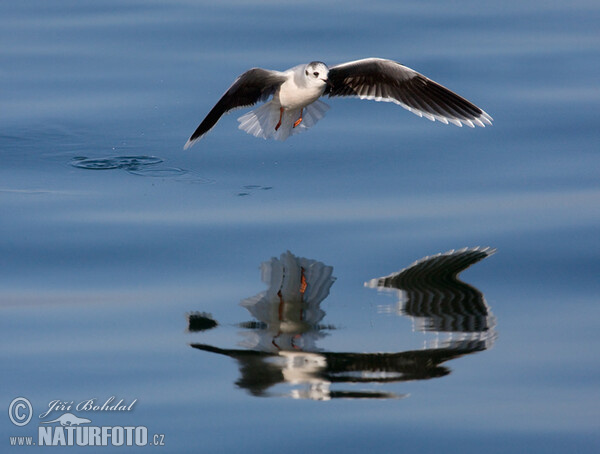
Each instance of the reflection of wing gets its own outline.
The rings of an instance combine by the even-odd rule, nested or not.
[[[358,383],[388,383],[437,378],[450,374],[450,370],[440,364],[461,356],[485,350],[485,345],[481,342],[463,343],[462,348],[445,348],[418,350],[394,353],[366,353],[324,352],[314,353],[296,352],[268,353],[260,350],[224,349],[205,344],[191,344],[193,348],[223,355],[233,358],[238,362],[241,376],[235,384],[256,396],[271,396],[266,390],[280,383],[309,384],[311,390],[303,392],[296,390],[292,393],[293,397],[320,399],[343,398],[394,398],[403,397],[392,393],[385,393],[361,390],[352,392],[328,389],[330,384]]]
[[[382,278],[372,280],[365,285],[372,287],[397,289],[402,291],[403,299],[402,314],[415,317],[421,322],[418,329],[426,331],[453,332],[485,332],[493,326],[493,318],[482,294],[479,290],[458,280],[458,274],[473,264],[494,253],[496,249],[484,248],[467,248],[423,258],[401,271]]]
[[[440,377],[450,374],[450,369],[439,365],[445,362],[461,356],[483,350],[482,346],[474,346],[464,349],[433,349],[417,350],[394,353],[321,353],[327,360],[327,369],[324,374],[327,379],[334,382],[367,383],[371,382],[384,383],[427,379]]]
[[[272,355],[264,352],[253,350],[239,350],[223,349],[204,344],[193,344],[190,346],[201,350],[224,355],[229,356],[237,360],[240,368],[241,377],[235,384],[241,388],[248,390],[253,396],[267,396],[266,389],[284,381],[282,370],[277,364],[272,364],[268,360]]]

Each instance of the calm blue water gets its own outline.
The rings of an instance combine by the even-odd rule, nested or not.
[[[2,452],[28,450],[10,446],[10,436],[37,436],[39,424],[66,413],[59,409],[40,419],[50,402],[124,401],[132,411],[70,411],[97,426],[145,426],[150,434],[164,434],[164,452],[306,452],[310,451],[369,452],[597,452],[600,447],[599,337],[600,209],[600,134],[597,123],[600,98],[600,8],[597,2],[428,2],[304,2],[295,6],[280,2],[116,1],[37,1],[0,3],[0,260]],[[494,127],[470,129],[432,123],[391,104],[345,99],[327,100],[332,108],[316,127],[283,143],[256,139],[237,129],[238,111],[226,117],[192,150],[181,150],[188,137],[234,78],[252,65],[281,70],[316,59],[333,64],[369,56],[396,59],[467,97],[494,117]],[[475,318],[479,328],[468,331],[459,310],[441,318],[454,326],[439,332],[432,328],[435,313],[409,311],[399,290],[365,287],[365,282],[395,273],[426,256],[476,245],[498,250],[463,273],[454,294],[485,300],[486,313]],[[17,396],[32,404],[32,421],[22,427],[12,424],[6,411]],[[275,269],[287,259],[286,274],[298,280],[279,300]],[[189,316],[214,318],[219,326],[205,331],[189,324]],[[437,293],[440,283],[409,291],[409,300]],[[303,312],[289,302],[296,297],[313,306]],[[309,290],[321,289],[312,296],[302,296],[302,275]],[[111,447],[96,447],[85,452],[104,452]]]

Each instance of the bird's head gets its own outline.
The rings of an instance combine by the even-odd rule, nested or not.
[[[329,70],[326,64],[318,61],[314,61],[306,65],[304,73],[307,79],[309,84],[319,86],[324,86],[329,83],[328,78],[328,74]]]

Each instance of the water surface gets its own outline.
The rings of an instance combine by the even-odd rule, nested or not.
[[[398,450],[477,452],[596,452],[598,448],[598,304],[600,200],[597,113],[600,65],[599,7],[593,2],[504,2],[493,7],[479,2],[398,4],[394,2],[281,4],[244,2],[105,2],[94,4],[65,1],[4,2],[0,7],[0,212],[0,305],[2,309],[2,406],[23,395],[34,407],[34,421],[19,428],[6,417],[1,427],[6,451],[10,436],[35,436],[42,418],[38,418],[50,401],[137,400],[131,412],[73,412],[99,426],[146,426],[150,434],[163,434],[168,452],[316,451],[383,452]],[[332,108],[315,127],[282,143],[258,140],[237,129],[237,111],[226,117],[192,150],[181,150],[188,137],[235,76],[254,65],[279,70],[316,59],[332,64],[369,56],[396,59],[467,97],[494,117],[494,127],[470,129],[429,122],[391,104],[345,99],[326,100]],[[407,312],[399,290],[372,289],[367,283],[398,272],[423,257],[474,246],[496,248],[496,253],[464,271],[459,280],[480,295],[490,313],[473,319],[479,331],[466,331],[465,314]],[[308,327],[278,335],[273,323],[249,313],[249,300],[269,289],[260,268],[287,253],[330,271]],[[412,376],[393,363],[405,353],[428,360],[435,377]],[[243,385],[244,370],[277,383],[258,393]],[[193,313],[218,321],[214,329],[189,329]],[[265,348],[276,336],[283,356]],[[284,369],[300,362],[309,368]]]

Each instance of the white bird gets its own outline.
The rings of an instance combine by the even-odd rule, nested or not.
[[[492,117],[469,101],[419,73],[392,60],[376,58],[367,58],[337,65],[330,68],[324,63],[316,61],[296,66],[283,72],[253,68],[240,75],[229,88],[200,124],[185,145],[184,149],[188,148],[214,127],[222,115],[236,108],[251,106],[272,96],[271,100],[239,118],[239,128],[256,137],[284,140],[291,135],[308,129],[324,116],[330,106],[319,100],[322,95],[351,97],[396,103],[417,115],[433,121],[438,120],[445,124],[452,123],[458,126],[467,125],[471,127],[492,125]]]

